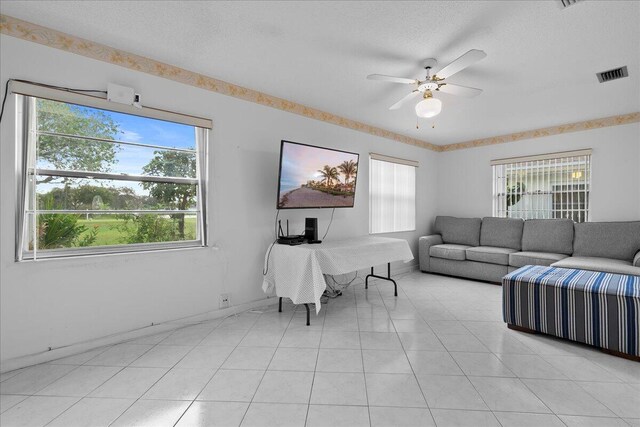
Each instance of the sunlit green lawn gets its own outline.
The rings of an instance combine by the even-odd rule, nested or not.
[[[81,237],[85,235],[94,228],[97,227],[98,231],[95,242],[90,246],[100,246],[126,244],[127,233],[124,232],[120,229],[125,222],[125,220],[100,216],[102,217],[87,219],[81,219],[77,223],[84,226],[88,229],[85,233],[81,234]],[[195,236],[196,232],[196,218],[185,218],[185,235],[190,236]]]

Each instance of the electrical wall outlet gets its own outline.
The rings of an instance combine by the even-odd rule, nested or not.
[[[134,93],[133,106],[137,108],[142,108],[141,99],[141,95],[137,93]]]
[[[224,308],[228,308],[230,305],[230,301],[229,294],[225,294],[227,293],[223,294],[220,294],[219,301],[219,308],[223,309]]]

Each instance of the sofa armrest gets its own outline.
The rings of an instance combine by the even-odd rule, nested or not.
[[[419,258],[420,270],[424,272],[430,272],[430,258],[429,253],[430,247],[436,245],[444,243],[440,234],[436,234],[434,235],[424,236],[419,238]]]
[[[633,266],[638,267],[640,267],[640,251],[638,251],[634,257]]]

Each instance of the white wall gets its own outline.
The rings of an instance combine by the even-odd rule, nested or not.
[[[374,152],[418,160],[416,232],[394,234],[408,240],[417,257],[417,237],[428,233],[435,215],[491,216],[491,159],[593,147],[592,220],[617,220],[640,219],[640,123],[447,153],[435,153],[162,79],[2,35],[0,39],[0,82],[15,78],[83,88],[105,88],[108,81],[134,87],[141,94],[146,105],[214,119],[210,155],[210,225],[211,247],[203,249],[14,263],[15,209],[15,119],[11,101],[7,105],[0,131],[0,267],[0,361],[104,336],[217,309],[219,293],[230,293],[233,305],[265,298],[261,290],[263,254],[273,238],[280,139],[284,139],[359,152],[361,159],[355,209],[337,209],[328,239],[368,234],[368,152]],[[291,219],[291,229],[302,230],[305,216],[318,217],[322,232],[329,221],[330,210],[282,211],[281,219]]]
[[[3,84],[9,77],[78,88],[105,88],[109,81],[132,87],[142,94],[145,105],[210,118],[214,121],[210,153],[210,223],[211,248],[14,263],[15,208],[15,119],[12,102],[8,101],[1,127],[0,162],[0,234],[0,361],[83,341],[217,309],[219,293],[230,292],[232,305],[266,298],[261,289],[263,256],[273,238],[280,139],[284,139],[359,152],[361,157],[355,209],[337,209],[327,240],[368,234],[368,153],[372,151],[420,161],[417,178],[417,231],[394,235],[408,240],[417,258],[417,238],[427,232],[435,210],[436,153],[210,92],[2,35],[0,39],[0,79]],[[321,233],[327,225],[331,210],[282,211],[280,218],[291,220],[291,228],[302,231],[305,216],[318,217]]]
[[[477,148],[440,153],[438,157],[437,204],[436,211],[438,215],[448,215],[464,217],[480,217],[492,215],[492,169],[489,163],[494,159],[558,152],[592,147],[591,212],[590,221],[640,220],[640,122],[626,125],[584,131]]]

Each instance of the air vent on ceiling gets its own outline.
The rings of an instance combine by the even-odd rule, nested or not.
[[[563,9],[568,7],[577,3],[582,0],[559,0],[560,5]]]
[[[622,67],[602,72],[596,74],[598,79],[600,83],[602,83],[617,79],[623,78],[628,76],[627,65]]]

